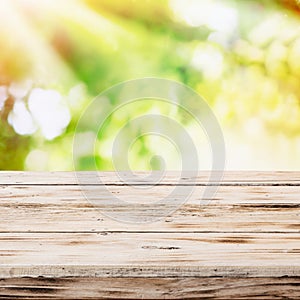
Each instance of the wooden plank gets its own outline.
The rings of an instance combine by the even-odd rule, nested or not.
[[[0,238],[0,255],[2,264],[0,266],[0,278],[27,276],[34,277],[40,276],[55,277],[77,276],[100,277],[139,277],[156,276],[161,277],[184,276],[216,276],[263,277],[300,276],[300,261],[299,234],[289,233],[280,234],[262,233],[247,233],[240,234],[226,233],[82,233],[1,233]]]
[[[222,185],[227,185],[231,184],[235,185],[239,184],[250,185],[300,185],[300,172],[276,171],[278,172],[252,171],[247,171],[243,172],[237,171],[225,171],[221,184]],[[0,171],[0,185],[13,185],[17,184],[36,185],[77,185],[78,181],[75,172],[38,172]],[[136,172],[138,177],[134,179],[129,179],[131,178],[128,172],[78,172],[82,180],[92,185],[104,184],[109,185],[140,184],[150,184],[154,181],[147,179],[148,172]],[[166,185],[170,184],[174,185],[178,184],[180,178],[185,178],[182,180],[184,184],[208,184],[210,172],[204,171],[199,172],[198,176],[189,178],[188,173],[182,174],[175,172],[169,171],[164,173],[162,180],[157,184]],[[120,179],[120,176],[127,178],[125,182]],[[211,184],[213,184],[215,180],[212,180]],[[158,178],[160,176],[154,175]]]
[[[39,299],[47,297],[61,299],[84,299],[97,299],[119,298],[128,299],[175,299],[192,298],[197,299],[201,298],[226,299],[272,299],[276,298],[283,299],[300,299],[300,290],[299,277],[285,277],[281,278],[267,277],[252,278],[230,277],[188,277],[166,278],[138,278],[134,277],[124,278],[116,277],[112,280],[109,278],[89,278],[83,277],[61,278],[41,278],[16,278],[0,279],[0,299],[16,298],[31,299]]]
[[[100,173],[101,184],[93,172],[81,173],[90,201],[85,198],[74,174],[65,172],[54,173],[0,172],[0,298],[17,298],[32,299],[49,298],[84,299],[107,298],[187,298],[244,299],[300,298],[300,172],[232,172],[226,173],[220,187],[209,203],[200,203],[206,185],[217,185],[216,181],[208,183],[209,173],[202,172],[198,177],[187,177],[178,184],[178,179],[183,175],[170,171],[157,185],[152,186],[153,180],[145,179],[148,173],[139,173],[145,178],[123,182],[115,172]],[[138,205],[141,218],[147,218],[167,209],[168,203],[156,201],[166,198],[174,189],[173,199],[181,199],[189,189],[194,190],[191,196],[176,212],[157,222],[148,224],[131,224],[114,221],[104,214],[108,208],[123,214],[130,214],[131,210],[127,203]],[[124,201],[117,204],[113,196]],[[145,209],[149,203],[154,205],[150,208]]]
[[[107,203],[101,206],[101,201],[97,202],[97,209],[89,201],[85,199],[79,187],[74,186],[18,186],[2,186],[0,190],[0,209],[1,215],[0,232],[40,231],[49,232],[83,232],[87,231],[94,232],[112,231],[141,232],[220,232],[300,232],[300,188],[292,186],[238,186],[234,187],[228,186],[221,186],[211,202],[202,206],[200,200],[204,187],[196,187],[190,199],[185,203],[173,214],[158,222],[150,224],[135,224],[121,223],[113,220],[105,215],[102,209],[107,207]],[[174,187],[157,186],[150,189],[141,189],[137,190],[133,187],[124,186],[120,187],[111,186],[109,190],[125,201],[136,198],[145,200],[149,202],[154,201],[169,194]],[[116,206],[114,210],[126,213],[128,209],[124,206]],[[103,187],[89,187],[95,190],[95,195],[101,195]],[[158,204],[154,207],[159,211],[165,207]],[[148,210],[148,215],[155,215],[155,209]],[[111,204],[112,208],[114,204],[113,198]],[[146,212],[141,212],[141,218]]]

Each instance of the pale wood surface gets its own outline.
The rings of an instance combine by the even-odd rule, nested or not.
[[[221,231],[232,232],[299,232],[300,188],[295,186],[221,186],[209,204],[201,205],[201,197],[204,187],[196,187],[189,200],[185,203],[172,215],[159,222],[151,224],[132,224],[120,223],[102,215],[100,202],[97,210],[84,196],[78,186],[28,186],[24,185],[12,186],[1,185],[0,190],[0,207],[1,215],[0,232],[23,231],[68,232],[97,231],[141,231],[146,232],[150,230],[157,232],[165,231],[172,232],[217,232]],[[150,201],[167,195],[174,187],[160,185],[149,189],[137,189],[125,186],[112,186],[108,189],[118,195],[121,199],[128,200],[137,198],[137,195]],[[123,207],[115,207],[120,211],[127,209]],[[95,187],[95,191],[101,191],[101,187]],[[164,207],[156,206],[159,211]],[[155,214],[155,210],[149,213]]]
[[[148,176],[149,172],[137,172],[139,178],[135,180],[131,180],[131,175],[127,172],[118,172],[126,178],[127,176],[127,182],[125,183],[120,179],[120,175],[114,172],[31,172],[24,172],[7,171],[3,172],[0,172],[0,184],[13,185],[17,184],[40,185],[77,185],[78,183],[77,176],[81,177],[89,183],[93,185],[101,184],[114,185],[122,185],[130,183],[137,184],[148,184],[147,179],[142,179]],[[268,184],[266,185],[300,185],[300,172],[292,172],[284,171],[274,172],[252,171],[246,171],[242,172],[236,171],[228,171],[223,174],[223,179],[220,185],[233,184],[258,185]],[[178,179],[183,177],[186,184],[207,184],[212,172],[202,171],[197,176],[190,177],[188,172],[183,173],[172,171],[168,171],[162,178],[161,184],[178,184]],[[214,172],[220,174],[222,173]]]
[[[194,187],[193,194],[176,212],[157,222],[148,224],[130,224],[117,222],[102,214],[103,209],[110,205],[104,198],[106,189],[123,200],[133,203],[145,203],[154,202],[166,196],[176,187],[181,174],[171,171],[154,186],[144,178],[122,182],[115,173],[108,172],[98,173],[89,172],[80,174],[97,201],[97,206],[85,198],[74,173],[63,172],[51,173],[0,172],[0,298],[26,298],[30,299],[47,298],[89,299],[103,298],[194,298],[295,299],[300,297],[300,172],[253,172],[225,172],[220,188],[209,203],[201,204],[201,197],[206,186],[215,184],[209,180],[209,173],[202,172],[195,178],[185,177],[183,185]],[[163,203],[141,214],[150,215],[165,208]],[[111,204],[114,209],[128,214],[126,206],[115,207]]]

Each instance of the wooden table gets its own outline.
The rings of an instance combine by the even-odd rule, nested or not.
[[[193,186],[193,195],[176,212],[155,223],[130,224],[116,221],[105,215],[85,198],[74,174],[64,172],[50,173],[2,172],[0,176],[0,210],[1,214],[0,237],[0,298],[60,298],[85,299],[102,298],[200,298],[291,299],[300,298],[300,173],[276,172],[228,172],[210,203],[200,206],[200,196],[208,183],[208,173],[202,173],[196,178],[186,178],[186,185]],[[144,188],[147,184],[142,178],[134,187],[120,181],[115,173],[100,173],[101,180],[112,194],[132,202],[154,201],[170,192],[176,185],[178,173],[169,173],[161,182],[150,189]],[[84,173],[92,189],[101,188],[94,173]]]

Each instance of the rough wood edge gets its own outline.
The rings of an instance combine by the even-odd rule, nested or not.
[[[294,266],[290,265],[284,266],[264,266],[262,269],[255,266],[182,266],[171,265],[165,266],[155,265],[151,266],[127,265],[107,265],[103,266],[99,265],[19,265],[2,265],[0,267],[0,278],[17,278],[28,277],[32,278],[45,277],[51,278],[74,277],[105,278],[113,278],[117,277],[126,278],[130,277],[143,278],[190,277],[237,277],[241,278],[260,277],[270,277],[274,278],[285,277],[300,277],[300,266]]]
[[[0,298],[44,299],[49,297],[51,299],[85,299],[114,298],[131,299],[135,298],[140,299],[163,299],[167,298],[176,299],[190,298],[239,299],[270,299],[279,298],[283,299],[300,298],[300,277],[262,278],[243,278],[233,277],[229,278],[215,277],[192,277],[186,278],[182,277],[174,278],[137,278],[133,277],[123,278],[116,277],[112,279],[108,278],[88,278],[84,277],[52,278],[38,277],[40,278],[20,278],[0,279]]]

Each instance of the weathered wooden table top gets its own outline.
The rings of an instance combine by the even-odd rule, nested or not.
[[[113,298],[223,298],[300,299],[300,172],[226,172],[217,192],[209,203],[200,205],[200,196],[208,184],[208,173],[200,173],[197,178],[185,178],[185,185],[193,187],[193,194],[174,213],[153,223],[126,223],[114,220],[101,212],[101,200],[98,208],[85,197],[74,173],[61,172],[51,173],[0,172],[0,298],[70,298],[74,299]],[[107,172],[99,173],[81,173],[95,195],[105,186],[111,193],[130,203],[147,203],[166,196],[176,187],[178,173],[169,173],[157,184],[149,189],[146,180],[123,183],[116,174]],[[126,205],[119,208],[126,214]],[[97,175],[101,177],[101,185],[98,179]],[[164,209],[160,204],[159,210]]]

